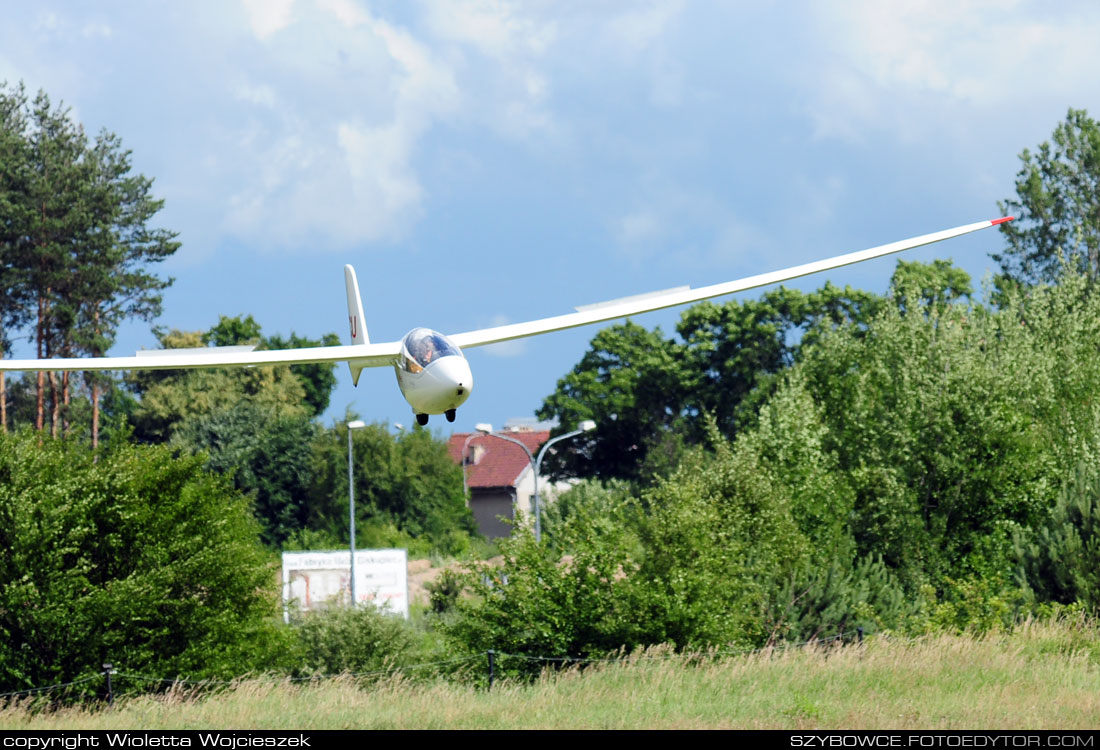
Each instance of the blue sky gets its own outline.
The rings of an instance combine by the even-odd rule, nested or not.
[[[166,205],[155,223],[179,233],[183,247],[161,270],[177,280],[166,295],[161,325],[188,330],[209,328],[220,314],[253,314],[267,333],[347,336],[342,264],[356,265],[372,340],[393,340],[420,324],[449,333],[569,312],[573,306],[677,285],[719,282],[999,215],[996,202],[1012,196],[1019,152],[1046,140],[1070,107],[1100,110],[1100,7],[1093,3],[942,0],[813,2],[582,2],[282,0],[77,3],[11,3],[0,30],[0,79],[42,89],[69,106],[91,134],[104,128],[117,133]],[[595,327],[468,352],[477,385],[453,429],[530,415],[584,353]],[[412,422],[390,370],[366,371],[357,389],[342,370],[328,420],[350,407],[367,420]],[[991,230],[905,255],[908,260],[950,257],[980,280],[1002,240]],[[794,283],[813,289],[827,280],[883,292],[896,260],[883,259]],[[121,331],[115,355],[156,344],[146,324],[132,324]],[[671,331],[680,311],[641,316],[637,322]]]

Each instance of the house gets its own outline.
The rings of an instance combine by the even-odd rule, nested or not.
[[[463,466],[468,502],[481,534],[488,538],[508,536],[517,516],[529,518],[533,515],[534,480],[532,462],[520,446],[499,437],[476,433],[454,433],[448,441],[448,450],[453,460]],[[500,432],[522,443],[532,455],[537,456],[539,448],[550,438],[550,431],[541,424],[510,423]],[[546,501],[553,496],[556,487],[544,477],[539,477],[540,503],[545,507]],[[569,485],[562,482],[562,489]]]

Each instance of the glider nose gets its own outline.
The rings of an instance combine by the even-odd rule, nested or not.
[[[437,379],[441,394],[445,394],[453,398],[453,405],[448,408],[455,408],[465,402],[473,388],[473,376],[468,362],[463,356],[451,356],[440,359],[432,369]]]
[[[459,407],[466,401],[472,391],[473,379],[468,362],[460,355],[452,355],[440,358],[430,363],[423,371],[415,385],[406,392],[406,398],[417,413],[440,414]]]

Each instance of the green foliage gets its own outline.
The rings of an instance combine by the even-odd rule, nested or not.
[[[559,496],[543,510],[542,527],[543,542],[560,550],[570,551],[563,547],[567,525],[574,517],[582,515],[595,530],[607,531],[609,526],[621,522],[622,513],[629,510],[631,490],[627,482],[612,479],[604,482],[591,479],[581,481]]]
[[[840,289],[829,284],[810,294],[783,288],[767,292],[758,300],[733,300],[720,304],[705,301],[686,310],[676,328],[680,341],[665,339],[660,330],[649,331],[629,322],[601,330],[592,341],[591,348],[537,411],[541,419],[558,418],[560,433],[571,429],[583,419],[594,419],[599,427],[584,441],[546,461],[555,475],[643,480],[670,474],[688,446],[704,440],[707,415],[715,419],[723,435],[730,437],[755,421],[757,410],[778,383],[777,376],[799,358],[802,346],[812,344],[823,332],[839,325],[864,326],[884,304],[882,297],[849,288]]]
[[[320,339],[312,339],[292,333],[287,338],[277,335],[263,338],[261,326],[251,315],[231,317],[219,316],[219,322],[201,336],[202,343],[206,346],[229,346],[247,344],[257,345],[261,349],[275,350],[340,345],[339,337],[333,333],[326,334]],[[335,365],[318,363],[290,366],[290,371],[297,377],[303,388],[305,402],[312,417],[320,416],[328,407],[332,391],[336,384]]]
[[[1026,148],[1020,155],[1021,167],[1016,179],[1016,197],[998,204],[1005,215],[1014,214],[1017,220],[998,226],[1009,245],[1004,252],[992,255],[1010,280],[1024,285],[1056,281],[1060,276],[1063,257],[1069,260],[1074,268],[1095,279],[1100,269],[1100,195],[1096,188],[1100,178],[1100,126],[1083,110],[1069,109],[1065,121],[1056,125],[1051,142],[1042,142],[1035,154]]]
[[[465,586],[471,596],[457,598],[453,617],[442,624],[446,633],[461,651],[482,652],[490,649],[519,655],[573,657],[602,655],[638,644],[637,610],[632,606],[628,573],[631,565],[627,552],[627,538],[620,529],[602,535],[589,534],[579,518],[565,532],[572,555],[564,559],[536,542],[529,531],[522,528],[501,543],[502,565],[482,564],[466,575]],[[502,673],[535,675],[547,664],[541,662],[512,659],[501,664]]]
[[[622,488],[583,484],[564,498],[568,507],[548,525],[550,544],[538,545],[523,530],[502,544],[505,559],[501,567],[485,566],[466,580],[473,597],[458,600],[456,618],[448,624],[449,634],[468,650],[577,657],[666,643],[680,649],[758,645],[770,638],[765,621],[779,586],[809,566],[813,549],[791,510],[799,484],[812,485],[813,470],[788,487],[764,463],[762,444],[743,440],[733,447],[717,435],[712,425],[713,454],[696,448],[670,478],[659,481],[634,502],[622,496]]]
[[[477,528],[463,496],[461,469],[450,458],[443,443],[426,430],[415,429],[395,438],[385,424],[372,424],[353,432],[353,450],[357,536],[358,546],[406,546],[425,554],[432,550],[451,555],[460,555],[469,551]],[[346,426],[339,424],[321,432],[314,441],[313,477],[308,499],[311,528],[328,530],[344,540],[348,536],[348,435]]]
[[[246,499],[220,478],[203,470],[201,458],[176,458],[168,448],[132,446],[121,441],[96,454],[73,442],[49,440],[25,431],[17,435],[0,436],[0,543],[5,551],[0,558],[0,690],[14,690],[66,681],[99,673],[105,660],[129,672],[193,678],[225,678],[280,666],[283,641],[274,624],[277,591],[273,561],[257,542],[257,530]]]
[[[826,639],[843,634],[846,640],[851,638],[851,631],[862,627],[868,633],[904,627],[915,612],[910,598],[891,571],[877,558],[864,558],[853,561],[833,555],[826,557],[824,563],[813,562],[796,569],[786,581],[777,581],[766,618],[772,641],[806,642],[812,639]]]
[[[935,260],[930,263],[910,262],[899,260],[890,282],[891,294],[896,304],[904,310],[920,310],[926,312],[933,309],[938,313],[943,313],[946,305],[968,301],[973,293],[970,276],[964,270],[954,267],[949,260]]]
[[[1100,611],[1100,480],[1093,471],[1081,465],[1073,478],[1060,489],[1047,517],[1033,528],[1017,530],[1014,538],[1018,581],[1033,601],[1070,605],[1076,604],[1091,612]]]
[[[555,393],[548,397],[537,413],[541,419],[558,418],[557,434],[572,431],[584,419],[595,419],[598,429],[570,441],[569,448],[548,457],[544,465],[554,474],[606,478],[636,476],[638,463],[644,458],[651,440],[670,428],[680,417],[680,406],[692,382],[682,363],[680,347],[663,337],[659,329],[651,332],[629,321],[600,331],[592,341],[591,348],[573,370],[559,381]]]
[[[1035,422],[1036,373],[1031,365],[1041,356],[1039,342],[1022,340],[1014,311],[993,315],[979,308],[948,307],[927,309],[927,315],[908,315],[890,307],[861,338],[841,332],[823,338],[806,356],[798,374],[820,407],[826,429],[825,449],[836,456],[838,470],[854,494],[851,530],[861,555],[878,555],[912,587],[927,579],[940,583],[945,576],[960,577],[987,567],[1005,570],[1008,529],[1002,522],[1031,523],[1038,511],[1031,491],[1050,481],[1054,458]]]
[[[203,346],[212,347],[218,347],[257,344],[261,341],[261,326],[251,315],[231,317],[220,315],[218,323],[201,335],[200,339]]]
[[[292,624],[296,643],[294,663],[298,674],[313,675],[333,675],[343,673],[361,673],[387,669],[407,661],[417,642],[411,629],[402,618],[384,614],[371,606],[358,608],[332,607],[300,615]]]
[[[679,648],[759,644],[767,638],[763,618],[773,580],[787,578],[809,555],[809,545],[790,512],[788,491],[771,479],[756,449],[717,442],[715,455],[696,450],[674,475],[644,493],[641,501],[647,512],[638,519],[636,531],[641,551],[636,573],[629,576],[647,644],[672,643]]]
[[[449,568],[441,571],[434,581],[426,582],[425,587],[429,594],[429,604],[432,612],[442,615],[453,610],[464,588],[462,575]]]
[[[286,415],[242,399],[233,407],[185,420],[174,434],[171,443],[193,453],[205,453],[208,457],[207,468],[228,475],[237,489],[253,496],[255,514],[263,526],[262,538],[269,546],[278,547],[296,531],[305,527],[309,519],[307,501],[313,475],[313,442],[318,428],[304,415]]]
[[[702,415],[712,415],[723,435],[732,438],[744,427],[754,423],[757,410],[777,382],[776,376],[799,359],[803,346],[810,345],[824,332],[838,325],[864,326],[885,303],[880,296],[847,287],[840,289],[827,282],[821,289],[808,293],[782,287],[766,292],[757,300],[731,300],[723,303],[705,302],[690,307],[682,316],[676,330],[685,345],[684,366],[697,376],[685,406],[696,418],[694,428],[697,438],[703,434]]]
[[[309,415],[311,409],[304,403],[305,394],[299,379],[286,366],[249,368],[137,371],[126,376],[129,387],[141,396],[140,404],[132,413],[135,438],[147,442],[163,442],[168,440],[190,420],[207,418],[220,412],[230,411],[244,401],[269,413],[287,418]],[[204,333],[174,331],[157,331],[158,340],[164,348],[187,348],[201,346]],[[221,326],[227,321],[223,316]]]
[[[336,385],[335,364],[316,364],[294,365],[289,368],[300,381],[304,391],[304,397],[313,417],[318,417],[326,411],[329,405],[332,392]],[[327,333],[320,340],[301,337],[292,332],[288,338],[275,335],[265,339],[263,348],[275,350],[283,349],[341,345],[339,337],[333,333]]]

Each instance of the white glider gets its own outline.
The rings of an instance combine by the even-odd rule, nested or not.
[[[844,266],[960,236],[1012,220],[1007,217],[966,225],[831,258],[732,281],[694,289],[683,287],[576,308],[575,312],[544,319],[455,334],[449,336],[424,328],[415,328],[398,341],[370,344],[365,326],[362,303],[354,269],[349,265],[344,266],[352,344],[344,346],[252,351],[247,346],[195,350],[189,349],[148,351],[129,357],[0,360],[0,371],[65,371],[149,369],[175,369],[347,362],[356,385],[362,370],[367,367],[394,366],[401,391],[422,425],[427,423],[429,414],[445,414],[449,422],[455,419],[455,410],[465,402],[473,389],[473,376],[461,348],[481,346],[614,319],[704,300]]]

